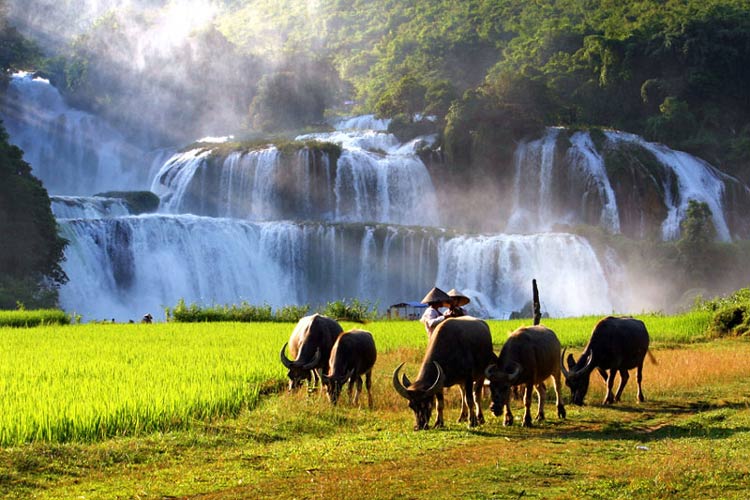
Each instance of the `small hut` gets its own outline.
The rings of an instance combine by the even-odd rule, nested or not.
[[[409,302],[403,302],[395,304],[389,306],[387,313],[387,319],[393,319],[418,320],[428,305],[417,301],[411,301]]]

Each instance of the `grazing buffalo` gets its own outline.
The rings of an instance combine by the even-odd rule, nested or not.
[[[313,379],[312,386],[316,386],[320,379],[320,373],[327,370],[331,350],[338,336],[343,330],[339,323],[333,319],[317,314],[301,318],[291,334],[289,342],[284,344],[280,353],[281,362],[288,369],[289,385],[290,390],[300,387],[303,381]],[[285,353],[288,344],[291,356],[294,360],[290,360]]]
[[[591,372],[596,368],[607,384],[607,390],[603,403],[610,404],[619,401],[629,377],[628,370],[637,368],[638,401],[642,403],[645,399],[641,388],[643,363],[649,347],[649,335],[643,322],[632,318],[606,317],[598,322],[584,351],[576,363],[572,354],[567,355],[568,369],[563,365],[562,369],[566,379],[566,383],[571,390],[572,402],[577,405],[583,405],[588,388]],[[615,395],[612,394],[615,375],[618,370],[622,379]],[[564,355],[564,351],[561,355],[561,363]],[[606,370],[610,370],[609,377]],[[654,362],[653,356],[649,354]]]
[[[485,368],[496,361],[492,346],[491,334],[487,322],[468,316],[463,317],[447,319],[440,323],[431,336],[417,379],[412,384],[404,373],[399,381],[399,373],[403,363],[394,370],[392,381],[394,387],[398,393],[409,401],[409,407],[413,410],[415,417],[415,430],[427,429],[434,405],[434,400],[437,399],[437,417],[434,425],[441,428],[444,424],[443,415],[444,400],[443,389],[459,383],[462,397],[462,411],[458,422],[467,420],[470,427],[484,423],[481,405],[481,394],[484,381]]]
[[[560,364],[561,346],[557,337],[553,331],[541,325],[522,327],[511,333],[502,348],[496,364],[490,365],[486,370],[486,375],[489,380],[492,399],[490,408],[495,416],[500,416],[504,408],[505,412],[504,425],[512,425],[513,419],[510,407],[511,388],[522,386],[525,390],[523,398],[525,407],[523,426],[527,427],[532,425],[530,411],[532,400],[532,388],[536,389],[538,401],[537,421],[544,420],[544,403],[546,395],[546,387],[544,383],[551,376],[556,395],[557,414],[559,418],[565,418],[566,414],[561,395],[561,369]]]
[[[350,399],[356,406],[362,387],[362,376],[365,375],[365,385],[368,395],[368,407],[372,408],[371,381],[372,371],[377,355],[375,343],[371,333],[367,331],[357,329],[339,334],[330,354],[328,373],[323,375],[323,383],[327,389],[328,396],[332,404],[336,404],[344,384],[349,383],[348,390]],[[352,401],[352,390],[356,382],[356,391]]]

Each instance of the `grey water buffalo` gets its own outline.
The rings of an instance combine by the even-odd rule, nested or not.
[[[643,362],[649,348],[649,335],[643,322],[633,318],[622,318],[609,316],[599,321],[594,328],[587,346],[577,362],[571,353],[567,357],[568,369],[563,364],[562,370],[566,378],[566,383],[571,391],[573,404],[582,406],[589,386],[590,374],[596,368],[608,386],[603,404],[611,404],[619,400],[629,378],[628,370],[637,368],[638,402],[645,401],[641,386]],[[614,396],[612,390],[615,376],[618,371],[622,380]],[[561,356],[561,363],[564,356],[564,350]],[[653,356],[649,354],[655,363]]]
[[[339,334],[344,331],[336,320],[317,314],[301,318],[295,327],[288,342],[281,348],[280,357],[281,361],[288,370],[289,386],[290,390],[300,387],[305,379],[310,383],[312,377],[312,387],[316,386],[320,380],[320,374],[327,369],[331,350]],[[288,358],[285,353],[288,344],[292,359]]]
[[[540,325],[519,328],[510,334],[502,348],[496,363],[487,367],[486,375],[489,380],[492,400],[490,408],[495,416],[500,416],[504,412],[504,425],[512,425],[513,418],[510,406],[511,388],[520,386],[525,389],[523,397],[525,409],[522,425],[527,427],[532,425],[530,410],[532,402],[532,389],[536,390],[538,401],[538,409],[536,417],[538,421],[544,420],[544,403],[546,395],[545,381],[551,377],[556,395],[557,414],[559,418],[565,418],[566,414],[561,395],[561,368],[560,364],[561,346],[556,334],[550,329]]]
[[[407,399],[415,417],[415,430],[427,429],[437,399],[437,415],[434,426],[441,428],[444,424],[443,414],[444,402],[443,389],[460,383],[462,399],[462,410],[458,422],[467,420],[470,427],[484,423],[481,405],[481,397],[486,367],[496,361],[492,346],[491,334],[487,322],[468,316],[447,319],[440,323],[431,336],[416,380],[412,384],[404,373],[399,380],[399,373],[404,363],[400,364],[393,373],[392,382],[397,393]]]
[[[328,372],[323,375],[323,383],[326,387],[328,396],[332,404],[336,405],[344,384],[348,382],[348,390],[350,399],[356,406],[358,402],[362,387],[362,376],[365,376],[365,385],[368,395],[368,407],[372,408],[372,396],[371,392],[372,380],[372,370],[377,357],[376,347],[372,334],[367,331],[357,329],[339,334],[330,354]],[[356,391],[352,400],[352,391],[355,384]]]

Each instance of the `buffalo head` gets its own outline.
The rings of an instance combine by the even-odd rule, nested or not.
[[[312,360],[306,363],[299,360],[292,361],[287,357],[285,353],[288,343],[285,343],[280,352],[280,358],[282,363],[288,370],[287,375],[290,381],[289,384],[289,390],[293,390],[300,387],[304,381],[309,381],[311,377],[311,371],[319,364],[321,357],[320,349],[317,349],[315,354]]]
[[[568,368],[566,369],[564,360],[565,348],[561,354],[561,369],[565,377],[565,382],[571,391],[571,402],[581,407],[584,403],[584,399],[588,391],[591,368],[593,368],[593,353],[591,353],[585,358],[580,358],[577,362],[571,353],[567,356],[567,362]]]
[[[395,369],[392,380],[395,390],[403,397],[409,401],[409,408],[411,408],[415,416],[415,423],[414,430],[423,430],[428,428],[432,412],[435,404],[434,401],[436,392],[442,390],[445,379],[444,372],[438,363],[433,361],[437,371],[437,376],[435,381],[429,388],[425,389],[415,388],[404,373],[399,381],[399,372],[404,363],[402,363]]]
[[[490,409],[494,415],[498,417],[503,414],[503,408],[508,405],[510,400],[511,388],[517,384],[522,370],[520,364],[514,362],[513,369],[509,372],[501,368],[494,364],[489,365],[485,370],[485,376],[490,382],[491,400]]]
[[[348,381],[351,381],[354,374],[354,369],[351,369],[348,373],[343,376],[330,376],[323,374],[322,377],[322,382],[326,389],[327,394],[330,401],[333,405],[336,405],[343,387]]]

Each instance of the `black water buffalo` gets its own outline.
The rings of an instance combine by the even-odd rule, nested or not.
[[[320,379],[320,373],[327,370],[331,350],[338,336],[343,330],[339,323],[333,319],[317,314],[301,318],[291,334],[289,342],[284,344],[280,353],[281,362],[288,369],[289,385],[290,390],[300,387],[303,381],[313,379],[312,386],[316,386]],[[294,360],[290,360],[285,353],[288,344],[291,356]]]
[[[583,405],[588,388],[591,372],[596,368],[607,384],[607,390],[603,403],[610,404],[619,401],[629,377],[628,370],[637,368],[638,402],[645,401],[641,386],[644,358],[649,348],[649,335],[643,321],[631,318],[619,318],[610,316],[599,321],[595,326],[588,344],[577,362],[571,353],[567,357],[568,369],[563,365],[562,370],[566,378],[566,383],[571,390],[572,402],[577,405]],[[620,372],[621,382],[613,397],[612,390],[616,372]],[[564,350],[561,356],[561,364],[564,354]],[[610,370],[609,377],[606,370]]]
[[[344,384],[349,383],[348,390],[350,399],[356,406],[362,387],[362,376],[365,376],[365,385],[368,395],[368,407],[372,408],[371,381],[373,367],[377,357],[376,347],[372,334],[367,331],[357,329],[339,334],[330,354],[329,365],[327,374],[323,374],[323,382],[327,389],[329,399],[335,406]],[[356,390],[352,401],[352,390],[356,383]]]
[[[404,373],[399,381],[399,372],[404,363],[398,366],[393,373],[392,383],[397,392],[409,401],[409,407],[413,410],[415,417],[415,430],[427,429],[434,405],[434,400],[437,399],[437,415],[434,427],[444,426],[443,414],[444,400],[443,389],[461,383],[462,411],[458,422],[467,420],[470,427],[484,423],[481,405],[481,396],[486,367],[495,362],[496,358],[493,351],[491,334],[487,322],[468,316],[463,317],[447,319],[439,324],[430,338],[427,349],[417,378],[412,384]]]
[[[489,380],[492,399],[490,408],[495,416],[500,416],[505,409],[504,425],[512,425],[513,419],[510,407],[511,387],[523,386],[525,390],[523,398],[525,407],[523,426],[532,426],[530,411],[532,400],[532,388],[536,389],[538,400],[537,420],[544,420],[544,402],[546,395],[545,381],[552,376],[556,396],[557,414],[559,418],[565,418],[566,414],[561,395],[561,369],[560,364],[561,346],[557,337],[553,331],[541,325],[522,327],[511,333],[502,348],[497,363],[486,368],[486,375]]]

